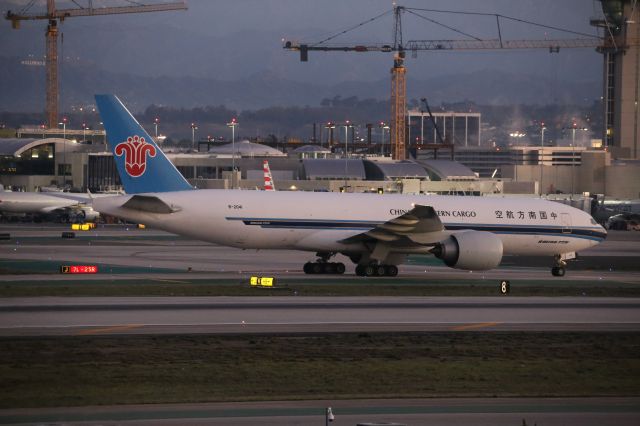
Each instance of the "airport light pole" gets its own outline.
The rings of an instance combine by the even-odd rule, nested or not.
[[[63,185],[63,188],[66,183],[66,125],[68,120],[67,117],[63,117],[62,122],[58,123],[58,125],[62,125],[63,127],[63,156],[62,160],[63,176],[63,182],[62,187]]]
[[[349,121],[351,120],[346,120],[344,125],[342,127],[346,128],[345,129],[345,158],[349,157],[348,156],[348,130],[349,128],[353,128],[355,126]]]
[[[236,128],[239,124],[236,119],[237,118],[232,118],[231,122],[227,123],[227,127],[231,127],[232,131],[232,189],[235,189],[235,154],[236,156],[235,147],[235,130]]]
[[[325,128],[329,130],[328,141],[328,147],[330,151],[333,144],[333,137],[335,126],[336,128],[335,123],[331,122],[328,122],[325,127]]]
[[[86,123],[82,123],[83,133],[83,142],[86,142],[86,130],[87,128]]]
[[[348,129],[353,126],[350,121],[351,120],[346,120],[344,125],[345,131],[345,146],[344,151],[345,157],[344,155],[345,161],[345,191],[347,190],[348,182],[347,183],[348,175]]]
[[[544,122],[541,122],[541,139],[540,160],[539,158],[540,164],[540,182],[539,195],[542,195],[543,187],[543,182],[542,184],[543,176],[543,166],[544,144],[544,136],[546,128]]]
[[[575,138],[577,126],[577,123],[574,121],[572,125],[572,151],[571,172],[571,199],[573,198],[574,190],[574,174],[575,168],[574,170],[575,160]]]
[[[421,130],[420,143],[423,144],[424,144],[424,110],[420,109],[421,115]]]
[[[192,122],[191,124],[192,134],[192,149],[195,149],[195,130],[199,129],[198,128],[195,123]]]
[[[157,116],[154,120],[155,130],[155,141],[157,144],[158,134],[158,129],[159,119]]]
[[[67,117],[63,117],[62,122],[58,124],[63,126],[63,139],[67,140],[66,139],[66,125],[68,120]]]
[[[380,152],[383,157],[384,155],[384,140],[385,130],[389,130],[390,128],[391,127],[384,122],[382,120],[379,124],[379,126],[381,129],[381,148]]]
[[[100,120],[99,124],[102,128],[103,132],[103,144],[106,145],[106,131],[104,129],[104,123],[101,121]]]

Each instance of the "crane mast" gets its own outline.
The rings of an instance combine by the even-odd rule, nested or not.
[[[91,16],[99,16],[117,14],[150,12],[165,11],[186,10],[187,6],[184,1],[151,5],[142,5],[94,8],[91,0],[88,8],[66,9],[56,9],[55,0],[47,0],[47,14],[27,14],[7,12],[5,18],[11,21],[13,29],[19,29],[21,21],[30,20],[48,20],[46,35],[46,108],[46,120],[50,129],[58,126],[59,111],[58,44],[58,22],[70,17]]]
[[[391,126],[391,136],[392,158],[396,160],[406,160],[405,133],[405,124],[407,111],[406,104],[406,68],[404,65],[404,51],[395,53],[394,60],[394,64],[391,70],[391,113],[392,117]]]
[[[45,109],[46,119],[50,129],[57,126],[59,116],[58,107],[58,86],[59,82],[58,75],[58,51],[57,47],[58,33],[58,20],[50,17],[47,27],[46,36],[46,81],[46,100]],[[53,17],[55,13],[55,5],[54,0],[48,0],[47,3],[48,16]],[[13,24],[13,27],[17,29],[18,25]],[[15,23],[20,21],[11,21]]]
[[[392,158],[396,160],[406,160],[405,133],[406,109],[406,69],[404,65],[404,60],[405,54],[402,37],[402,22],[401,18],[404,8],[401,6],[394,5],[394,39],[393,50],[395,51],[393,67],[391,69],[391,136]]]

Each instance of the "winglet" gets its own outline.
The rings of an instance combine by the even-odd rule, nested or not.
[[[167,158],[152,138],[142,127],[122,103],[115,95],[95,95],[96,101],[107,135],[109,146],[114,156],[118,172],[126,193],[131,194],[189,190],[193,188]]]

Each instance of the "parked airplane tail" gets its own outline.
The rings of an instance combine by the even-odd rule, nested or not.
[[[167,158],[154,141],[115,95],[95,95],[96,101],[107,135],[109,146],[113,154],[121,181],[127,194],[189,190],[193,188]]]
[[[275,191],[275,186],[274,188],[273,180],[269,165],[267,160],[263,161],[264,183],[264,190],[267,191]]]

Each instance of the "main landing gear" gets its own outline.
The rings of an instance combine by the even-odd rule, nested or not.
[[[345,271],[345,265],[340,262],[327,262],[336,253],[320,253],[320,252],[316,255],[320,258],[315,262],[308,262],[304,264],[303,270],[305,274],[343,274]]]
[[[319,261],[315,262],[309,262],[305,263],[303,269],[306,274],[343,274],[345,271],[345,265],[340,262],[322,262]]]
[[[398,272],[397,266],[393,265],[370,264],[368,265],[357,265],[355,269],[356,275],[361,276],[388,276],[392,277],[397,276]]]
[[[561,255],[556,255],[555,258],[555,263],[551,270],[552,275],[557,277],[561,277],[565,275],[566,269],[565,271],[566,262],[562,257]]]

